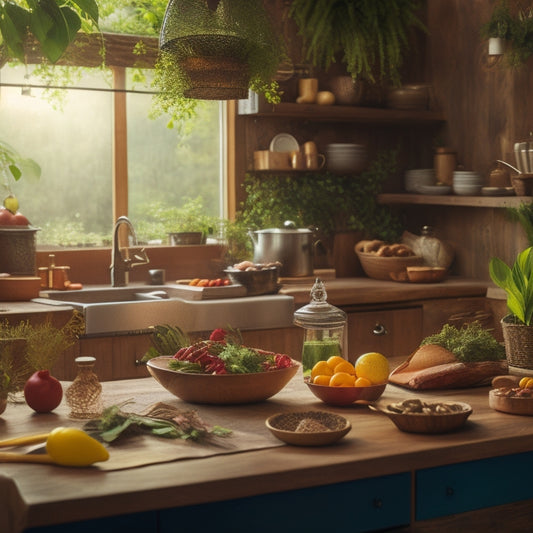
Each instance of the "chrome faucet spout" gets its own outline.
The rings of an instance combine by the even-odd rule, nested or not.
[[[129,246],[137,246],[137,238],[131,221],[125,216],[121,216],[117,220],[114,226],[112,248],[112,259],[110,268],[111,274],[111,283],[113,287],[119,287],[126,286],[126,272],[132,270],[133,267],[143,265],[149,263],[149,259],[143,247],[137,252],[135,252],[132,260],[128,255]],[[120,247],[120,226],[126,225],[128,232],[128,242],[125,248],[126,253],[124,257]]]

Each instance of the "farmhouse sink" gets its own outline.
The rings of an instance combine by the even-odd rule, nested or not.
[[[293,318],[294,302],[292,296],[280,295],[265,295],[249,297],[206,300],[186,300],[177,296],[172,287],[167,285],[155,286],[131,286],[124,287],[103,287],[87,288],[77,291],[53,291],[40,293],[45,296],[31,300],[43,304],[58,306],[69,306],[82,312],[85,320],[86,335],[91,336],[132,333],[146,331],[153,325],[166,324],[178,326],[186,332],[203,331],[229,326],[243,330],[291,327]]]

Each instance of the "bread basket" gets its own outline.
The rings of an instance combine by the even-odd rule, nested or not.
[[[407,267],[414,266],[419,266],[423,264],[423,257],[414,255],[404,257],[392,256],[393,257],[380,256],[373,252],[367,253],[363,251],[364,241],[355,244],[355,251],[358,257],[364,272],[370,278],[380,280],[392,280],[391,274],[397,274],[405,272]]]

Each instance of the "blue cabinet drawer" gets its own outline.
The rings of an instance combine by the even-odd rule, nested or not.
[[[518,501],[533,498],[533,484],[526,474],[533,470],[533,451],[519,454],[492,458],[417,471],[415,480],[416,505],[415,516],[417,520],[424,520]]]
[[[395,475],[259,496],[160,511],[160,533],[169,533],[191,531],[212,531],[232,533],[272,533],[342,531],[349,533],[378,530],[408,524],[410,520],[411,492],[411,481],[409,473]]]

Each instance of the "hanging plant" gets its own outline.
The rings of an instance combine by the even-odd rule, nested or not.
[[[397,0],[393,2],[385,0],[302,0],[293,0],[289,13],[296,23],[299,34],[303,39],[306,60],[310,61],[316,67],[327,69],[340,54],[349,74],[355,79],[360,79],[372,82],[381,81],[389,81],[396,85],[401,81],[399,71],[403,61],[403,55],[408,45],[408,35],[411,28],[426,30],[418,15],[422,0]]]
[[[166,111],[177,109],[185,116],[191,113],[195,106],[194,99],[220,100],[246,98],[250,89],[262,93],[273,103],[279,102],[280,98],[277,84],[273,79],[284,54],[283,44],[273,29],[261,0],[221,0],[217,2],[193,0],[171,0],[167,9],[160,34],[160,53],[156,67],[154,85],[160,92],[158,99],[162,108]]]
[[[505,42],[505,50],[504,54],[507,64],[512,67],[517,67],[526,62],[533,52],[533,7],[529,7],[525,9],[518,9],[515,15],[512,13],[507,0],[501,0],[495,7],[490,18],[481,28],[481,36],[486,39],[499,38]]]

